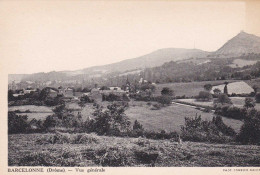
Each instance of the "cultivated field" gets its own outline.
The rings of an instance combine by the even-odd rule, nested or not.
[[[14,134],[8,136],[8,162],[9,166],[80,166],[84,167],[91,166],[145,166],[170,167],[179,167],[183,166],[196,167],[202,166],[213,167],[217,167],[228,166],[226,167],[239,166],[241,167],[246,166],[260,166],[260,146],[246,145],[209,144],[205,143],[184,142],[181,144],[167,140],[153,140],[141,138],[126,138],[114,137],[98,136],[91,134]],[[54,142],[52,138],[57,138]]]
[[[34,118],[38,120],[43,120],[48,116],[53,114],[52,109],[51,107],[43,106],[28,105],[25,105],[21,106],[10,106],[8,107],[8,111],[13,111],[18,110],[22,112],[24,112],[22,113],[17,113],[17,115],[26,115],[28,116],[28,120],[32,120]],[[23,113],[26,111],[27,110],[31,111],[30,112],[30,113]]]
[[[214,106],[213,101],[207,102],[196,101],[196,99],[178,99],[177,101],[185,102],[188,103],[196,105],[199,105],[207,107],[212,107]],[[243,108],[245,101],[245,97],[230,97],[231,100],[234,106],[241,108]],[[260,110],[260,103],[256,103],[255,108],[255,109]]]
[[[242,67],[256,64],[258,62],[255,60],[247,60],[239,59],[235,59],[231,65],[228,65],[233,68],[238,68],[236,67],[242,68]]]
[[[176,96],[181,96],[185,95],[187,97],[193,97],[198,95],[200,91],[202,91],[204,90],[203,86],[206,84],[210,84],[214,86],[222,84],[226,81],[231,82],[235,82],[238,80],[220,80],[218,81],[209,81],[197,82],[179,83],[175,83],[157,84],[156,86],[155,95],[159,95],[161,94],[161,90],[165,87],[167,87],[173,90],[174,90]]]
[[[30,110],[32,112],[43,112],[41,113],[48,112],[52,112],[52,108],[51,107],[43,106],[28,105],[24,105],[22,106],[9,106],[8,109],[9,111],[13,111],[18,110],[23,111]]]
[[[201,115],[202,119],[205,120],[212,120],[213,116],[213,113],[202,112],[202,111],[196,109],[189,106],[174,104],[169,105],[171,106],[164,107],[159,110],[151,110],[152,106],[148,106],[146,102],[134,102],[130,103],[130,107],[126,110],[126,114],[130,119],[132,123],[136,120],[137,120],[143,125],[145,129],[150,130],[159,131],[163,129],[163,130],[170,131],[180,131],[182,125],[184,125],[185,120],[185,117],[193,117],[193,119],[196,115]],[[224,123],[233,128],[237,133],[242,125],[241,121],[223,117],[223,119]]]

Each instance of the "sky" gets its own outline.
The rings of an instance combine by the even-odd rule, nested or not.
[[[16,74],[56,71],[69,70],[75,70],[98,65],[103,65],[141,56],[162,48],[186,48],[190,49],[195,48],[207,51],[214,51],[221,47],[225,42],[235,36],[242,30],[257,34],[256,29],[248,26],[254,26],[254,22],[250,24],[246,18],[254,18],[254,14],[247,15],[248,4],[243,1],[216,2],[212,1],[208,2],[197,2],[187,1],[183,2],[169,1],[0,1],[0,55],[1,63],[0,67],[7,70],[9,74],[18,73]]]

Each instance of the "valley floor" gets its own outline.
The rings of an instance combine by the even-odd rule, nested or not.
[[[226,166],[230,167],[234,166],[238,166],[242,167],[247,166],[260,166],[260,146],[246,145],[209,144],[205,143],[183,142],[184,143],[173,142],[169,140],[153,140],[141,138],[127,138],[100,136],[92,134],[80,134],[83,135],[79,141],[73,143],[69,138],[77,138],[79,134],[65,134],[67,139],[62,140],[62,142],[51,143],[49,138],[54,138],[55,134],[15,134],[9,135],[8,146],[8,160],[9,166],[84,166],[142,166],[171,167],[180,167],[184,166],[191,167],[219,167]]]

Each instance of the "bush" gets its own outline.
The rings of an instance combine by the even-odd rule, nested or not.
[[[174,91],[167,87],[164,87],[161,92],[161,95],[165,95],[172,96],[174,95]]]
[[[181,129],[181,137],[185,140],[199,142],[205,142],[222,143],[226,143],[230,142],[234,139],[235,133],[235,131],[230,127],[226,126],[223,122],[221,117],[213,117],[212,121],[202,121],[201,116],[197,116],[194,118],[185,118],[185,124]]]
[[[136,119],[133,126],[133,130],[143,130],[143,128],[142,124],[140,124]]]
[[[156,101],[161,104],[164,105],[170,105],[172,101],[172,97],[168,96],[157,96],[159,97],[155,97],[154,100],[155,101]]]
[[[224,104],[232,104],[232,102],[230,98],[229,98],[227,94],[221,93],[223,94],[219,94],[217,98],[218,99],[213,102],[215,103],[219,103],[223,105]]]
[[[8,134],[25,133],[26,133],[30,130],[30,126],[27,120],[28,118],[29,117],[25,115],[21,116],[16,115],[14,112],[8,112]]]
[[[254,108],[255,106],[255,101],[251,98],[247,97],[246,99],[245,97],[245,102],[244,107],[248,109],[249,108]]]
[[[120,135],[120,133],[125,132],[127,132],[129,129],[130,123],[129,118],[125,115],[124,110],[125,112],[125,107],[117,104],[107,105],[107,110],[103,111],[102,112],[102,108],[98,107],[96,109],[94,113],[93,114],[95,117],[94,121],[92,122],[93,126],[93,132],[95,132],[99,134],[100,135]]]
[[[247,110],[246,118],[245,116],[244,123],[241,128],[237,138],[238,141],[244,144],[260,144],[260,112],[255,110],[256,109],[252,109],[248,111]]]
[[[226,105],[216,105],[215,108],[215,114],[223,116],[230,118],[236,119],[239,120],[243,120],[245,117],[246,113],[246,109],[245,108],[241,108],[243,109],[234,106]]]
[[[80,99],[81,102],[88,103],[93,103],[94,101],[95,100],[91,99],[86,95],[84,97],[83,95]]]
[[[260,93],[257,93],[255,96],[256,103],[260,103]]]
[[[208,101],[212,100],[213,97],[212,96],[210,92],[206,91],[200,91],[198,96],[196,96],[196,100],[201,101]]]
[[[109,102],[118,101],[129,101],[129,99],[126,95],[126,94],[121,95],[123,96],[116,95],[112,93],[108,94],[110,95],[104,95],[103,93],[102,97],[102,101],[111,101]]]

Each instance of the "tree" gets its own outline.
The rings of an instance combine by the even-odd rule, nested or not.
[[[256,103],[260,103],[260,93],[257,93],[255,96]]]
[[[246,116],[244,120],[244,124],[242,126],[238,135],[238,141],[239,141],[244,144],[260,144],[260,112],[256,110],[254,108],[248,111]]]
[[[204,88],[206,91],[211,91],[212,87],[212,85],[210,84],[206,84],[205,83]]]
[[[8,90],[8,101],[10,101],[14,99],[13,93],[14,94],[13,90]]]
[[[227,94],[228,96],[228,86],[227,88],[228,82],[223,83],[225,84],[224,90],[224,94]]]
[[[246,99],[245,97],[245,102],[244,107],[248,109],[249,108],[254,108],[255,106],[255,101],[251,98],[247,97]]]
[[[208,101],[212,100],[213,97],[212,96],[210,92],[206,91],[200,91],[198,96],[196,98],[197,100],[202,101]]]
[[[161,92],[161,95],[165,95],[172,96],[174,95],[174,91],[171,89],[167,87],[164,87]]]
[[[143,130],[143,128],[142,124],[140,124],[136,119],[133,126],[133,130]]]
[[[118,135],[123,132],[125,132],[129,130],[130,122],[129,118],[125,115],[125,107],[117,104],[107,105],[107,110],[103,111],[102,108],[103,107],[98,106],[93,114],[95,117],[93,124],[93,126],[94,124],[93,131],[99,134],[100,135]]]
[[[82,110],[86,105],[87,104],[83,101],[79,101],[78,104],[81,108]]]
[[[217,100],[213,102],[218,103],[219,103],[223,105],[224,104],[232,104],[232,103],[231,99],[226,95],[228,94],[221,93],[223,94],[219,94]]]
[[[82,88],[82,92],[88,92],[92,91],[88,88],[86,86],[83,90]]]
[[[156,88],[154,85],[148,83],[144,83],[146,84],[142,84],[140,88],[142,91],[151,90],[153,93]]]
[[[253,85],[253,87],[251,87],[255,90],[254,91],[256,95],[259,88],[257,85]]]
[[[218,88],[216,88],[213,90],[214,94],[220,94],[221,92],[222,91]]]
[[[107,86],[103,86],[99,89],[102,90],[110,90]]]
[[[8,134],[23,133],[27,132],[29,130],[30,126],[28,123],[27,118],[28,120],[28,116],[24,115],[26,116],[19,116],[17,115],[13,112],[8,112]]]

